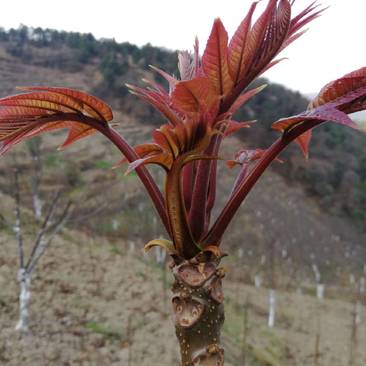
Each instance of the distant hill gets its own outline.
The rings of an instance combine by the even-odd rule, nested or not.
[[[308,249],[309,236],[312,231],[312,250],[320,250],[318,244],[322,243],[324,248],[331,243],[339,249],[338,253],[343,259],[343,245],[357,247],[366,242],[364,231],[366,227],[366,160],[365,135],[331,124],[327,124],[318,128],[311,143],[310,160],[306,162],[296,146],[291,146],[283,155],[284,164],[275,164],[258,190],[254,191],[247,204],[253,211],[244,210],[242,218],[249,222],[250,232],[247,246],[260,242],[265,234],[252,222],[255,215],[262,215],[263,222],[271,227],[274,214],[277,221],[282,221],[280,235],[282,243],[296,237],[298,245]],[[150,107],[127,93],[124,83],[128,82],[141,85],[141,78],[156,78],[147,66],[151,63],[171,73],[177,73],[177,53],[146,45],[140,48],[128,43],[119,44],[112,40],[97,40],[90,34],[69,33],[47,29],[23,27],[6,31],[0,29],[0,92],[2,96],[15,92],[15,86],[32,84],[57,85],[79,88],[93,93],[108,101],[114,107],[116,118],[129,141],[136,143],[148,138],[147,131],[162,122],[161,117]],[[228,145],[266,148],[278,135],[270,129],[271,123],[281,117],[295,114],[306,108],[308,102],[307,98],[280,85],[269,83],[268,87],[241,110],[237,117],[242,120],[257,119],[257,125],[238,134],[240,141],[235,139]],[[94,143],[93,150],[87,142],[81,144],[84,152],[79,157],[86,172],[86,179],[95,179],[103,183],[104,171],[100,172],[92,159],[106,160],[107,156],[112,164],[118,158],[109,151],[107,155],[102,155],[105,147]],[[241,241],[242,232],[231,233],[233,245]],[[219,202],[223,205],[228,185],[225,180]],[[104,222],[100,217],[93,227],[101,227]],[[4,176],[0,181],[0,188],[6,185]],[[268,216],[264,215],[262,207],[273,214]],[[65,153],[65,159],[71,159],[71,154]],[[224,170],[229,180],[232,173]],[[3,159],[0,169],[5,169]],[[260,79],[258,83],[269,82]],[[73,160],[72,167],[76,164]]]

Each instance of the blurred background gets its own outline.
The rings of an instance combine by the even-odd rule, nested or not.
[[[146,255],[141,251],[145,242],[165,234],[136,175],[124,176],[125,166],[111,169],[121,158],[115,148],[101,136],[92,136],[63,151],[57,151],[65,136],[63,131],[39,137],[15,148],[0,160],[0,365],[21,365],[178,365],[179,354],[172,324],[169,291],[171,280],[167,267],[168,259],[158,250]],[[227,315],[224,330],[227,364],[233,366],[319,365],[324,366],[365,365],[366,351],[363,345],[366,339],[365,287],[366,267],[366,155],[364,134],[329,124],[318,128],[311,143],[309,161],[305,161],[297,146],[290,146],[281,157],[285,164],[274,163],[251,194],[227,233],[222,248],[230,254],[222,263],[229,270],[225,286]],[[150,140],[152,130],[162,123],[161,117],[147,105],[128,93],[124,83],[141,84],[141,78],[158,79],[149,69],[150,64],[177,75],[177,54],[168,42],[136,40],[127,32],[114,39],[93,26],[87,11],[75,9],[76,14],[89,20],[82,29],[52,19],[50,26],[33,14],[33,21],[9,17],[0,27],[0,96],[16,93],[15,86],[32,85],[64,86],[84,90],[102,98],[113,107],[115,128],[133,145]],[[300,63],[295,75],[301,75],[295,88],[291,69],[279,65],[286,86],[279,84],[280,74],[271,74],[257,83],[269,83],[268,87],[239,111],[238,120],[258,119],[256,124],[226,141],[221,155],[229,160],[239,148],[266,148],[278,135],[270,129],[270,124],[280,117],[292,115],[305,109],[309,100],[324,83],[360,66],[364,59],[357,54],[359,48],[355,46],[355,53],[351,55],[336,47],[343,57],[338,60],[325,49],[315,51],[315,58],[308,47],[302,56],[309,68]],[[24,261],[33,266],[31,273],[28,332],[15,331],[19,316],[19,250],[22,246]],[[224,205],[237,171],[226,167],[223,161],[219,167],[219,189],[216,212]],[[314,60],[324,60],[324,53],[331,58],[331,67],[311,66]],[[163,173],[158,169],[150,170],[161,186],[165,183]],[[296,43],[311,42],[318,34],[312,32]],[[139,31],[148,37],[150,28],[139,21]],[[362,128],[366,123],[366,116],[360,114],[354,117]],[[170,26],[169,33],[185,33],[181,29]],[[295,67],[299,57],[295,53],[290,62]],[[323,81],[319,79],[330,72],[335,75]],[[310,89],[307,82],[314,79],[314,89]],[[346,54],[349,64],[342,61]]]

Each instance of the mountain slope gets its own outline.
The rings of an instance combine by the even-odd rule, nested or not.
[[[305,162],[295,147],[291,147],[284,155],[285,164],[275,164],[272,170],[267,173],[263,181],[252,194],[226,241],[237,248],[243,244],[249,252],[253,247],[261,248],[272,240],[277,240],[280,247],[292,248],[294,257],[303,259],[311,254],[321,254],[321,265],[325,265],[327,257],[334,257],[336,265],[324,270],[334,274],[346,251],[357,261],[359,270],[365,255],[361,243],[366,242],[365,235],[356,228],[355,223],[364,224],[365,207],[364,184],[366,169],[366,152],[363,148],[363,137],[353,132],[326,125],[317,131],[312,145],[310,162]],[[117,126],[132,144],[148,140],[150,129],[162,120],[152,109],[127,93],[121,81],[139,83],[142,77],[153,77],[146,67],[150,62],[172,72],[175,68],[175,54],[148,46],[141,49],[129,44],[118,44],[112,41],[96,41],[92,36],[46,30],[33,31],[21,29],[8,32],[0,32],[0,95],[15,93],[15,85],[60,85],[77,88],[92,92],[107,100],[114,107]],[[109,215],[115,215],[124,207],[127,215],[139,214],[135,207],[143,205],[141,189],[130,181],[128,191],[134,192],[127,202],[117,202],[112,198],[125,196],[126,186],[120,185],[120,172],[112,172],[104,169],[119,160],[118,153],[100,137],[92,137],[76,145],[61,155],[66,162],[72,162],[72,167],[82,166],[85,190],[97,181],[102,185],[105,179],[111,179],[117,187],[108,193],[111,204]],[[306,107],[307,99],[278,85],[271,85],[241,111],[242,118],[256,118],[260,121],[252,128],[239,135],[240,141],[234,138],[227,145],[231,147],[267,147],[277,134],[270,132],[270,123],[280,116],[294,114]],[[88,227],[101,233],[116,236],[127,235],[129,225],[122,225],[112,233],[110,226],[111,216],[104,218],[90,219]],[[228,181],[234,172],[221,167],[222,175],[229,177],[222,180],[218,203],[222,205],[228,193]],[[142,239],[148,238],[160,229],[149,223],[150,205],[145,206],[147,224]],[[61,137],[44,138],[45,149],[50,153]],[[47,183],[52,184],[63,177],[63,170],[51,173]],[[0,170],[6,173],[8,161],[6,157],[0,161]],[[0,184],[6,191],[7,179],[4,174]],[[240,231],[241,222],[245,222],[246,235]],[[227,150],[226,157],[235,151]],[[105,167],[98,169],[98,162]],[[338,218],[340,214],[347,216],[342,219]],[[123,220],[120,214],[118,219],[122,224]]]

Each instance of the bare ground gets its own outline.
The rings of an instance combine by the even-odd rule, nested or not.
[[[43,259],[32,281],[30,332],[24,335],[14,330],[18,315],[18,288],[16,278],[17,259],[15,241],[4,235],[0,245],[0,364],[8,366],[79,365],[114,365],[167,366],[178,365],[178,351],[170,316],[169,291],[164,290],[164,272],[151,258],[144,257],[139,249],[131,251],[126,243],[116,246],[101,239],[93,239],[77,233],[65,232],[62,238],[58,238]],[[241,357],[244,305],[248,299],[248,329],[246,346],[248,366],[261,365],[314,365],[316,337],[319,333],[318,364],[325,366],[349,366],[351,332],[352,304],[338,299],[315,300],[314,296],[297,294],[281,291],[278,296],[277,324],[273,330],[266,327],[267,309],[267,290],[259,289],[232,281],[229,276],[226,286],[226,303],[227,317],[224,336],[227,352],[228,365],[242,365]],[[365,317],[365,308],[361,307],[361,324],[358,328],[357,343],[354,366],[366,365],[366,351],[362,346],[366,340]],[[234,264],[229,260],[226,264],[231,273]]]

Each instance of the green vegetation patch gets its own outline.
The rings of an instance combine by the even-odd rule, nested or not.
[[[108,338],[116,340],[124,340],[126,336],[123,332],[111,329],[110,327],[94,322],[88,322],[85,327],[89,330],[95,333],[100,334]]]

